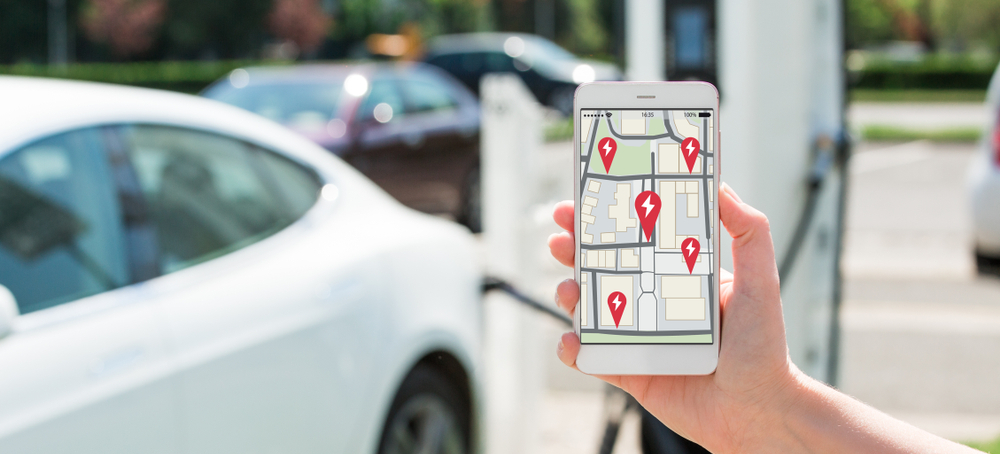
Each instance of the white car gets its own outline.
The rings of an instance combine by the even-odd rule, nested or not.
[[[986,101],[987,116],[989,120],[978,146],[978,152],[970,168],[970,189],[972,205],[974,245],[978,264],[980,268],[1000,266],[1000,68],[999,66],[991,81]]]
[[[107,85],[0,76],[0,438],[0,453],[282,453],[467,452],[475,449],[479,382],[481,276],[471,235],[460,226],[406,209],[326,150],[273,122],[221,103],[188,95]]]

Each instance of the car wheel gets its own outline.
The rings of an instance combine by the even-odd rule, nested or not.
[[[439,454],[463,454],[469,452],[470,426],[468,406],[461,394],[447,377],[435,368],[419,364],[405,379],[390,409],[383,432],[378,453],[384,454],[434,453]]]
[[[557,110],[565,116],[572,116],[575,87],[562,87],[554,90],[550,96],[548,102],[549,106]]]
[[[474,233],[480,233],[482,230],[482,202],[481,183],[480,168],[477,166],[471,171],[466,180],[466,189],[464,195],[464,206],[461,218],[461,222]]]

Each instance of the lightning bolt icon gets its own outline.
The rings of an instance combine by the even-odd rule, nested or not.
[[[611,142],[609,141],[607,141],[602,148],[603,148],[604,152],[604,155],[607,156],[611,151]]]
[[[647,196],[646,200],[645,200],[641,206],[646,210],[645,213],[644,217],[648,217],[650,212],[654,207],[650,202],[652,196]]]
[[[689,255],[694,255],[695,252],[693,243],[689,243],[686,249],[688,251]]]
[[[617,311],[622,303],[621,298],[620,296],[616,296],[614,303],[615,304],[614,311]]]
[[[687,152],[689,155],[696,152],[697,150],[695,146],[693,141],[692,141],[688,143],[686,147],[685,147]]]

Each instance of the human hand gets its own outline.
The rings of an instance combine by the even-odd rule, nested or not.
[[[723,269],[720,277],[721,349],[716,373],[705,376],[654,376],[620,375],[598,376],[603,380],[628,392],[648,411],[677,433],[715,452],[753,451],[752,446],[764,447],[768,424],[780,424],[782,409],[791,406],[801,374],[789,359],[783,322],[779,281],[768,221],[762,213],[744,203],[728,185],[722,184],[719,189],[719,211],[722,222],[732,237],[733,275]],[[549,237],[551,254],[564,265],[573,267],[575,251],[573,201],[557,204],[553,216],[557,224],[567,231]],[[577,282],[570,278],[557,286],[557,304],[573,316],[580,294]],[[573,331],[562,336],[557,348],[558,357],[567,365],[574,368],[580,348],[579,338]]]

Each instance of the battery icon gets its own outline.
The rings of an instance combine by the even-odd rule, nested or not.
[[[711,113],[709,112],[700,112],[698,116],[703,118],[707,117],[711,117]]]

